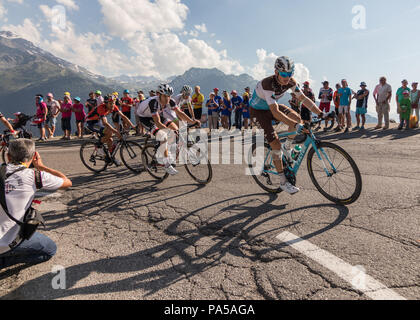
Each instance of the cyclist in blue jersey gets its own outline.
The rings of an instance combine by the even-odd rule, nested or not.
[[[291,151],[292,142],[295,137],[290,137],[282,146],[273,126],[273,121],[280,121],[289,126],[289,132],[294,132],[301,133],[304,129],[301,118],[298,113],[284,105],[280,105],[276,102],[284,95],[286,91],[291,90],[299,102],[311,111],[324,119],[324,113],[317,107],[315,103],[304,95],[293,76],[295,69],[294,61],[287,57],[283,56],[278,58],[275,63],[275,74],[259,82],[254,92],[250,102],[251,110],[251,116],[256,123],[264,130],[264,134],[273,151],[273,159],[277,170],[280,175],[281,183],[280,188],[290,194],[296,194],[300,190],[288,181],[284,173],[283,164],[281,160],[283,153],[289,161],[292,162]]]

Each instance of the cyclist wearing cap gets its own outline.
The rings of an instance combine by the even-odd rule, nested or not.
[[[114,100],[112,95],[109,95],[104,98],[104,103],[98,106],[89,113],[87,117],[88,125],[88,129],[99,134],[101,138],[101,142],[107,144],[108,148],[111,153],[113,152],[113,142],[112,135],[114,134],[121,139],[121,135],[119,130],[114,128],[109,122],[108,124],[107,116],[114,112],[118,113],[121,118],[126,125],[133,128],[135,127],[131,122],[121,111],[115,104]],[[91,121],[97,121],[99,120],[102,121],[94,125]]]
[[[133,99],[130,96],[130,92],[129,90],[125,90],[123,93],[123,97],[120,99],[122,112],[127,118],[131,120],[131,108],[133,107],[134,103]]]
[[[254,92],[250,103],[251,107],[251,115],[264,131],[265,137],[273,151],[274,164],[280,176],[281,189],[291,194],[299,192],[298,188],[289,183],[284,173],[283,164],[281,160],[282,154],[282,150],[289,161],[292,161],[291,154],[291,146],[293,138],[289,138],[286,143],[282,145],[274,129],[272,122],[277,120],[283,122],[289,126],[289,132],[297,131],[300,134],[304,128],[301,122],[300,116],[293,110],[283,105],[280,105],[276,102],[284,95],[286,91],[291,90],[299,101],[313,112],[321,117],[325,115],[319,110],[315,103],[304,95],[293,76],[295,68],[294,63],[290,58],[282,56],[278,58],[275,63],[275,74],[259,82]]]
[[[174,135],[169,136],[169,130],[178,131],[178,126],[171,120],[167,119],[163,113],[164,109],[168,108],[176,113],[176,116],[181,120],[193,124],[201,125],[200,121],[192,119],[182,112],[176,102],[171,96],[173,95],[173,88],[166,84],[161,84],[158,88],[156,97],[152,97],[142,102],[137,110],[138,115],[142,124],[161,144],[158,150],[158,154],[163,155],[162,159],[157,159],[164,163],[166,172],[172,175],[174,175],[178,173],[176,169],[172,166],[168,150],[168,143],[176,142],[168,140]]]
[[[40,94],[36,96],[36,107],[37,109],[36,114],[38,127],[40,130],[40,138],[36,141],[40,142],[43,142],[47,140],[46,135],[45,128],[48,112],[47,104],[44,101],[43,95]]]

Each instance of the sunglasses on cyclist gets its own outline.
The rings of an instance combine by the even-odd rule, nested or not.
[[[293,72],[279,72],[279,75],[284,78],[289,78],[293,76]]]

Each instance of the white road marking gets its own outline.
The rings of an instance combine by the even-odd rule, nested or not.
[[[358,267],[352,266],[343,260],[307,241],[300,238],[289,232],[284,232],[275,238],[279,240],[330,270],[346,281],[353,285],[358,290],[362,292],[373,300],[406,300],[406,299],[366,274],[363,274],[360,279],[360,273],[357,274]],[[359,276],[359,280],[355,278]]]

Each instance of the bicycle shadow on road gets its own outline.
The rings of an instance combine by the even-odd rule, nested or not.
[[[258,228],[270,221],[276,224],[282,221],[277,219],[293,213],[313,209],[332,208],[337,209],[339,215],[332,223],[300,237],[305,240],[326,232],[342,223],[348,215],[348,209],[330,204],[318,204],[287,210],[287,205],[275,205],[276,195],[256,194],[236,197],[220,201],[197,209],[171,223],[165,227],[160,228],[156,222],[155,227],[171,238],[176,235],[177,239],[161,243],[152,247],[127,255],[98,260],[66,268],[66,290],[52,290],[51,283],[54,274],[46,274],[30,281],[6,295],[1,299],[54,299],[69,298],[77,296],[124,292],[137,290],[149,298],[160,291],[180,281],[188,280],[194,282],[200,277],[207,281],[209,286],[214,285],[212,276],[204,276],[205,272],[214,267],[225,264],[235,265],[235,259],[240,259],[251,266],[255,263],[264,262],[263,257],[266,252],[282,249],[282,243],[275,247],[265,244],[261,239],[261,235],[296,226],[303,221],[291,221],[262,232],[252,233]],[[111,279],[113,274],[131,273],[127,277],[121,280],[104,282],[77,288],[73,287],[82,280],[88,278],[92,273],[105,275]],[[190,218],[199,216],[217,206],[223,206],[222,210],[213,210],[214,214],[193,224]],[[167,261],[171,261],[171,267],[166,267]],[[255,202],[261,203],[254,207]],[[138,272],[133,277],[132,272]],[[260,200],[267,198],[267,201]]]
[[[52,211],[44,212],[43,215],[47,225],[46,231],[49,231],[63,228],[71,224],[80,222],[88,218],[99,215],[105,211],[133,215],[132,210],[136,208],[136,199],[142,199],[142,206],[152,205],[162,202],[161,194],[171,192],[171,196],[165,197],[165,200],[171,200],[188,194],[192,194],[206,187],[198,184],[185,184],[167,187],[161,187],[161,182],[154,180],[148,180],[135,182],[129,181],[125,183],[121,183],[130,178],[140,177],[126,170],[127,171],[121,171],[109,172],[102,174],[91,176],[80,176],[73,179],[73,192],[79,196],[71,196],[71,198],[66,204],[68,209],[59,211]],[[181,192],[176,192],[177,189],[184,189],[188,187],[187,191]]]

